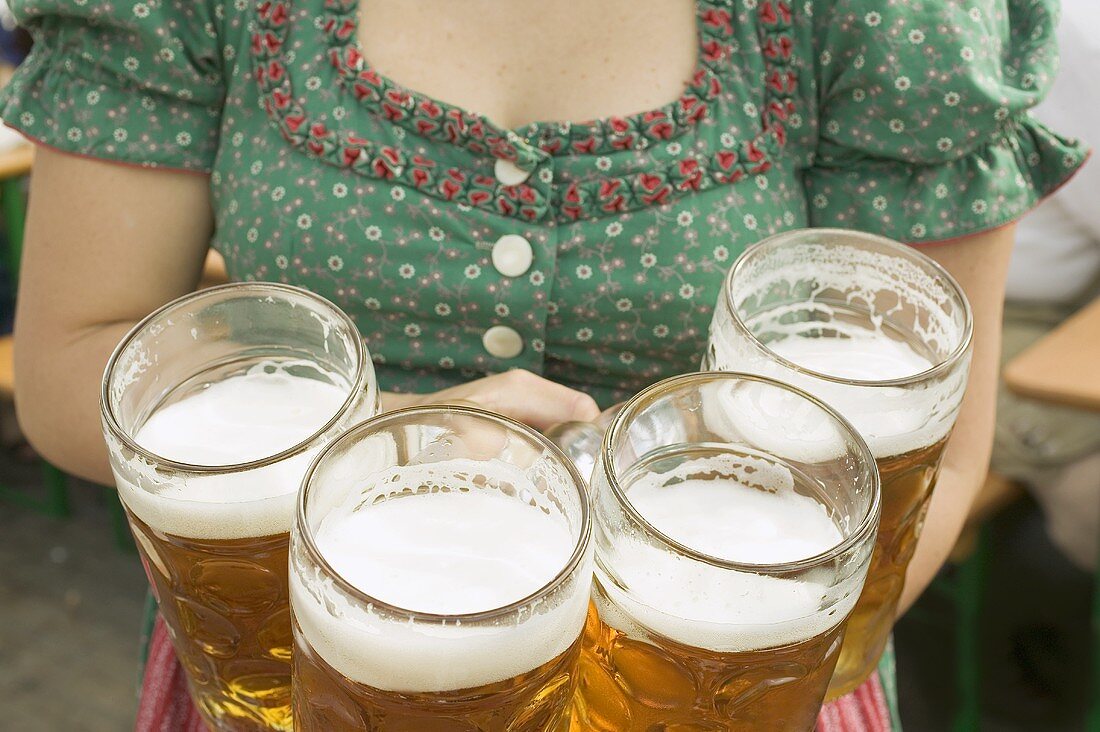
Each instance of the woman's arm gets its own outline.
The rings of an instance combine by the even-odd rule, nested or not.
[[[1001,320],[1007,270],[1015,234],[1015,224],[995,230],[924,248],[922,252],[939,262],[957,279],[970,302],[974,320],[974,346],[968,386],[957,422],[946,449],[942,467],[914,558],[908,570],[899,612],[903,613],[924,590],[944,563],[962,528],[972,502],[984,482],[988,469],[993,440],[999,356],[1001,345]]]
[[[125,333],[143,317],[170,300],[196,289],[213,226],[207,177],[193,174],[139,169],[71,156],[39,147],[34,168],[16,320],[16,407],[26,437],[44,457],[68,472],[105,484],[113,483],[101,434],[99,411],[100,382],[110,353]],[[431,395],[383,395],[386,409],[420,403],[464,401],[509,415],[540,429],[561,421],[593,419],[599,411],[590,397],[522,370],[481,379]]]
[[[38,147],[31,183],[25,247],[19,283],[15,337],[16,404],[19,420],[28,439],[44,457],[66,471],[102,483],[113,484],[101,433],[99,415],[100,382],[110,353],[129,328],[158,306],[196,288],[213,224],[207,177],[199,175],[133,168],[68,155]]]

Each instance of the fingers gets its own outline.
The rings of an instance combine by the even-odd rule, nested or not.
[[[392,392],[384,392],[382,394],[382,399],[383,411],[390,411],[416,405],[422,403],[422,399],[421,395],[415,394]]]
[[[600,410],[593,398],[586,394],[527,372],[518,370],[499,375],[508,378],[512,374],[509,387],[496,393],[496,410],[541,431],[559,423],[571,421],[593,421],[599,416]]]
[[[442,391],[427,398],[433,403],[453,403],[465,401],[489,410],[503,414],[539,430],[543,430],[555,424],[570,421],[593,421],[599,416],[600,411],[595,401],[587,394],[543,378],[528,371],[516,369],[508,372],[493,375]]]

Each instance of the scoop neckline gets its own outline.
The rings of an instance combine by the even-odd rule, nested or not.
[[[760,43],[762,102],[742,107],[753,119],[748,135],[738,139],[716,134],[716,122],[729,107],[725,78],[737,79],[732,60],[741,44],[733,29],[734,13],[728,0],[699,0],[704,38],[700,84],[703,98],[673,104],[671,110],[594,122],[586,129],[551,130],[557,134],[536,146],[459,109],[391,87],[363,62],[355,46],[349,43],[357,26],[347,13],[358,6],[351,0],[315,0],[332,12],[317,14],[291,0],[256,0],[256,20],[250,46],[260,106],[288,144],[309,156],[354,173],[407,186],[436,197],[507,217],[539,222],[551,214],[560,221],[623,213],[669,203],[687,193],[732,184],[770,169],[787,143],[787,124],[797,125],[799,74],[792,31],[794,11],[786,0],[759,0],[751,26],[737,26]],[[584,158],[596,155],[596,173],[572,178],[557,176],[550,160],[555,156]],[[333,67],[332,86],[325,86],[320,76],[310,74],[304,85],[294,83],[299,71],[312,74],[311,62],[298,60],[300,50],[314,50]],[[511,161],[530,176],[514,185],[497,177],[493,159]],[[621,151],[630,151],[635,161],[653,160],[647,168],[626,162],[619,172],[604,174],[603,162]],[[463,156],[446,155],[445,148],[462,149]],[[674,138],[695,127],[682,143]],[[292,31],[308,29],[306,36],[292,37]]]
[[[707,116],[709,102],[719,95],[721,86],[718,82],[719,66],[729,58],[728,36],[732,34],[732,14],[713,0],[695,0],[696,63],[690,78],[686,81],[678,97],[659,107],[626,115],[608,116],[582,122],[560,121],[536,121],[513,128],[502,127],[484,115],[441,100],[403,85],[371,65],[359,41],[359,0],[323,0],[328,11],[322,16],[322,25],[327,37],[330,59],[344,82],[351,85],[359,104],[418,135],[439,138],[428,125],[418,124],[417,114],[401,114],[402,110],[423,110],[435,117],[450,120],[464,129],[477,131],[481,137],[506,143],[489,146],[494,156],[522,163],[525,158],[538,158],[544,155],[602,153],[608,148],[616,150],[647,148],[655,137],[663,141],[674,140]],[[453,138],[454,134],[444,132],[444,138]]]

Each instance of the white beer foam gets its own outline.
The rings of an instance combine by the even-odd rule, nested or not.
[[[174,461],[207,466],[230,465],[257,460],[275,454],[306,440],[336,414],[348,396],[348,390],[322,380],[290,375],[284,371],[253,368],[247,373],[209,384],[200,391],[154,412],[135,435],[135,441],[149,452]]]
[[[965,368],[950,375],[906,387],[855,385],[829,381],[786,367],[738,338],[730,340],[717,334],[727,326],[719,325],[726,318],[718,318],[711,341],[710,367],[730,371],[745,371],[769,377],[796,387],[813,395],[836,410],[850,422],[865,440],[876,458],[886,458],[929,446],[947,437],[954,423],[966,382]],[[769,350],[796,365],[829,376],[857,381],[881,381],[913,376],[928,370],[934,364],[906,344],[877,331],[849,326],[841,328],[831,325],[833,329],[843,331],[845,337],[807,337],[795,334],[766,345]],[[742,406],[726,405],[736,423],[739,408],[745,420],[751,420],[753,411]],[[800,459],[794,454],[782,454],[792,459]],[[810,438],[817,432],[811,431],[806,436]],[[796,420],[789,427],[795,429]]]
[[[348,396],[348,388],[309,378],[294,376],[262,363],[245,373],[209,385],[200,391],[156,411],[135,435],[135,442],[159,457],[194,465],[215,466],[248,462],[276,454],[308,439],[338,413]],[[265,467],[234,473],[180,476],[167,480],[148,466],[134,466],[154,489],[139,488],[115,471],[119,492],[128,509],[151,528],[171,535],[199,539],[232,539],[273,535],[290,531],[296,495],[306,470],[322,445],[317,446]]]
[[[926,357],[881,330],[886,320],[937,354],[951,354],[964,339],[964,320],[949,282],[906,257],[832,242],[791,241],[743,262],[736,290],[720,294],[711,329],[710,348],[704,365],[712,369],[756,373],[798,386],[828,403],[849,420],[865,438],[876,458],[885,458],[932,445],[950,434],[966,386],[967,365],[908,389],[845,385],[822,381],[775,363],[734,326],[726,297],[738,307],[754,311],[753,303],[804,291],[804,299],[756,312],[746,324],[750,331],[787,337],[769,342],[765,347],[802,367],[834,377],[874,381],[913,376],[933,367]],[[843,291],[845,311],[860,313],[874,329],[855,324],[830,304]],[[820,337],[826,330],[840,336]]]
[[[350,515],[327,516],[315,534],[315,545],[336,572],[353,585],[377,599],[395,606],[433,614],[473,613],[504,606],[533,593],[552,579],[568,560],[572,547],[569,530],[563,520],[544,514],[541,510],[493,490],[464,493],[437,493],[396,497]]]
[[[936,405],[937,389],[892,387],[855,388],[794,373],[789,382],[813,394],[845,416],[865,439],[875,457],[884,458],[928,446],[946,437],[954,419],[937,419]],[[792,363],[833,377],[863,381],[872,380],[879,381],[910,377],[930,369],[933,364],[906,344],[876,331],[848,329],[845,337],[790,337],[769,345],[771,350]]]
[[[315,545],[336,572],[367,596],[418,613],[451,614],[489,611],[522,600],[550,582],[566,566],[576,545],[565,517],[550,504],[533,497],[539,495],[523,471],[499,461],[450,460],[428,465],[396,467],[386,471],[387,490],[380,492],[365,475],[364,488],[330,510],[314,532]],[[581,634],[589,598],[591,556],[577,570],[577,580],[555,595],[487,624],[418,621],[349,599],[326,576],[310,575],[296,564],[290,573],[293,614],[307,642],[329,665],[351,680],[382,690],[434,692],[470,688],[501,681],[535,669],[564,652]],[[493,485],[508,484],[507,495]],[[411,492],[428,485],[432,492]]]
[[[821,373],[840,378],[863,381],[873,380],[880,381],[910,377],[930,369],[933,365],[930,360],[919,354],[909,344],[888,337],[880,332],[866,329],[846,328],[844,338],[832,337],[790,337],[770,345],[772,351],[792,362]]]
[[[801,395],[769,384],[747,380],[719,380],[705,385],[701,404],[705,424],[714,434],[727,442],[746,445],[778,458],[812,464],[838,460],[848,452],[845,429],[828,412]]]
[[[844,538],[823,504],[813,498],[796,493],[791,486],[772,491],[748,486],[733,480],[712,480],[690,479],[670,486],[647,480],[635,484],[628,493],[632,504],[649,523],[671,538],[699,552],[722,559],[751,564],[772,564],[796,561],[819,554],[840,543]]]
[[[961,318],[953,304],[953,291],[946,280],[928,271],[917,262],[895,254],[835,243],[791,242],[770,249],[763,255],[746,262],[734,297],[739,304],[772,291],[796,292],[804,288],[812,288],[805,301],[759,313],[759,322],[766,322],[768,331],[844,326],[828,303],[818,297],[830,290],[844,292],[847,305],[868,315],[873,323],[903,318],[898,307],[902,303],[913,308],[909,322],[900,324],[936,353],[950,353],[962,339]],[[827,318],[790,318],[791,314],[801,315],[811,311]]]
[[[740,652],[770,648],[807,640],[830,630],[844,620],[858,597],[861,577],[843,587],[830,586],[835,569],[821,568],[822,583],[809,578],[788,579],[725,568],[682,556],[622,533],[610,539],[612,550],[597,562],[597,580],[610,600],[598,606],[604,623],[636,635],[638,626],[685,645],[720,652]],[[690,479],[666,485],[669,475],[649,474],[631,486],[627,494],[635,508],[659,531],[694,550],[717,558],[748,564],[773,564],[795,561],[820,554],[841,543],[844,537],[822,503],[794,491],[793,482],[769,481],[773,488],[751,487],[732,479]],[[684,476],[704,470],[714,460],[693,460],[673,471]],[[722,464],[734,456],[722,456]]]

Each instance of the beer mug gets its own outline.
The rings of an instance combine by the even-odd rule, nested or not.
[[[837,658],[846,620],[859,595],[872,553],[879,512],[878,477],[869,449],[852,427],[822,402],[791,387],[761,377],[727,373],[699,373],[669,379],[642,391],[618,410],[598,452],[592,478],[596,552],[593,603],[585,628],[578,687],[572,710],[573,729],[594,732],[677,729],[805,732],[813,728]]]
[[[313,456],[347,426],[379,412],[379,395],[371,362],[352,321],[331,303],[302,289],[276,284],[232,284],[191,293],[152,313],[125,337],[111,357],[103,380],[102,417],[112,468],[149,581],[200,713],[212,730],[291,730],[290,671],[291,636],[287,576],[289,534],[298,489]]]
[[[290,587],[294,634],[293,701],[295,724],[301,732],[475,730],[486,732],[565,732],[592,579],[591,519],[587,491],[573,464],[543,436],[509,419],[468,406],[431,406],[392,411],[353,428],[321,453],[306,476],[291,537]]]
[[[969,306],[957,283],[940,266],[913,248],[877,236],[846,230],[812,229],[778,234],[746,250],[730,270],[716,308],[703,368],[756,373],[792,384],[820,398],[846,417],[867,441],[878,464],[882,488],[882,514],[877,545],[863,595],[852,614],[829,699],[852,691],[871,674],[884,650],[935,481],[945,445],[959,410],[968,377],[972,324]]]

